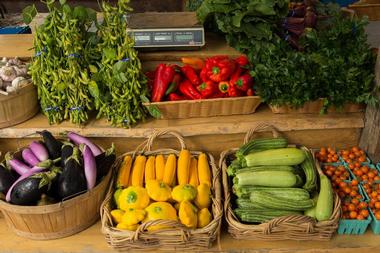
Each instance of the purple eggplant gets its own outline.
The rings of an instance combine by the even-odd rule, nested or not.
[[[23,175],[29,172],[32,169],[29,166],[18,160],[14,158],[8,161],[8,162],[11,167],[20,175]]]
[[[48,159],[49,159],[49,155],[47,150],[43,144],[39,142],[35,141],[33,141],[29,146],[29,147],[33,153],[39,160],[40,161],[44,161]]]
[[[39,160],[29,148],[25,148],[22,152],[22,156],[23,160],[29,164],[30,166],[34,166],[38,164],[40,162]]]
[[[67,135],[68,138],[77,145],[84,144],[88,146],[91,150],[93,154],[95,157],[101,154],[102,152],[102,151],[97,145],[93,143],[88,139],[78,134],[73,132],[69,132]]]
[[[63,168],[65,165],[66,160],[73,154],[73,149],[74,145],[73,144],[69,142],[65,142],[62,147],[61,154],[61,167]]]
[[[9,189],[6,195],[6,201],[9,202],[10,202],[11,198],[11,193],[16,184],[24,179],[25,179],[35,174],[43,171],[45,169],[39,168],[35,168],[37,169],[31,169],[26,173],[20,176],[12,185]]]
[[[0,165],[0,193],[6,194],[12,185],[17,179],[11,172],[11,171],[7,169],[2,165]]]
[[[95,187],[96,181],[97,176],[96,178],[97,171],[95,158],[90,148],[86,145],[84,145],[83,150],[83,155],[84,171],[87,183],[87,189],[89,189],[89,190]]]
[[[57,140],[49,131],[45,130],[41,132],[38,132],[43,138],[45,144],[48,151],[49,157],[51,159],[56,159],[60,157],[61,153],[61,148],[63,144],[62,142]]]
[[[74,147],[72,155],[66,160],[65,165],[62,169],[62,173],[59,176],[57,186],[57,194],[59,197],[59,199],[66,199],[74,196],[79,193],[87,190],[87,183],[82,165],[80,160],[79,149],[76,147]]]

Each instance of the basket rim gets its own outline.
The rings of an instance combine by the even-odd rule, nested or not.
[[[115,247],[114,240],[122,240],[124,244],[128,244],[128,246],[124,246],[124,248],[132,248],[139,247],[138,241],[142,242],[147,240],[151,241],[157,241],[157,245],[150,246],[154,248],[166,246],[165,239],[181,236],[184,244],[192,236],[206,235],[211,239],[214,232],[217,238],[219,238],[222,217],[223,215],[222,196],[222,192],[220,180],[221,176],[221,170],[216,166],[215,161],[212,155],[206,152],[198,151],[189,151],[193,155],[199,155],[201,152],[207,155],[212,172],[212,190],[213,194],[211,210],[212,208],[213,219],[205,228],[189,229],[184,226],[177,220],[178,225],[175,228],[165,229],[154,231],[147,231],[143,229],[153,224],[159,224],[161,220],[142,223],[137,231],[132,231],[116,229],[112,225],[112,220],[109,213],[111,210],[110,206],[113,196],[113,190],[116,179],[114,177],[109,187],[109,190],[101,208],[102,233],[106,236],[108,243]],[[138,154],[151,155],[156,155],[161,154],[165,155],[174,153],[178,155],[180,151],[176,149],[157,149],[157,150],[138,152]],[[129,155],[133,156],[136,151],[131,151],[119,156],[113,165],[117,168],[124,156]],[[173,246],[174,248],[182,243],[177,241],[176,245],[168,243],[169,246]],[[114,175],[118,171],[114,167]]]
[[[142,104],[144,105],[159,105],[174,104],[193,103],[205,103],[221,101],[228,101],[247,100],[260,100],[260,104],[261,102],[261,97],[259,96],[245,96],[241,97],[237,97],[217,98],[206,99],[194,100],[187,100],[175,101],[171,101],[151,102],[146,102]]]

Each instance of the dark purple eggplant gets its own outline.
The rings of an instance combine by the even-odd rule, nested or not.
[[[288,16],[291,17],[304,17],[306,12],[306,7],[304,6],[298,6],[294,7],[295,8],[289,10]]]
[[[7,169],[2,165],[0,165],[0,193],[2,193],[5,195],[9,189],[12,185],[17,179],[11,172],[11,171]]]
[[[99,182],[103,177],[107,175],[111,167],[116,159],[115,150],[115,148],[113,144],[112,144],[111,148],[110,148],[101,154],[95,157],[95,159],[97,170],[97,182]]]
[[[41,188],[39,187],[41,179],[42,178],[40,178],[29,177],[22,180],[15,185],[11,193],[11,197],[10,202],[13,204],[26,206],[27,205],[34,205],[40,200],[42,193],[44,193],[47,189],[47,185]]]
[[[57,186],[57,192],[60,199],[66,199],[74,196],[81,192],[86,191],[87,187],[87,182],[85,176],[84,171],[79,153],[79,149],[76,147],[74,147],[72,155],[66,160],[65,165],[62,169],[62,173],[59,176]]]
[[[61,154],[61,167],[63,168],[65,165],[66,160],[73,154],[73,149],[74,145],[72,143],[66,142],[65,142],[62,147]]]
[[[308,11],[305,16],[305,27],[312,28],[314,28],[316,26],[317,22],[317,16],[314,12],[310,11]]]
[[[43,138],[45,145],[48,151],[49,157],[51,159],[56,159],[60,157],[61,155],[61,148],[63,144],[63,143],[55,138],[49,131],[45,130],[41,132],[38,132]]]

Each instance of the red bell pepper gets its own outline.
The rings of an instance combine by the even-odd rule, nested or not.
[[[148,80],[154,80],[156,72],[157,71],[149,71],[145,73],[145,77],[146,76]]]
[[[153,85],[151,101],[154,102],[160,102],[164,96],[169,84],[173,79],[175,72],[174,67],[172,66],[168,66],[164,64],[159,64],[157,68],[156,67],[156,72],[154,81]]]
[[[252,90],[251,88],[247,90],[247,96],[253,96],[254,94],[253,88]]]
[[[203,99],[204,98],[209,98],[217,91],[217,87],[215,83],[209,80],[209,81],[204,82],[198,86],[197,85],[197,89],[200,93]]]
[[[181,59],[184,64],[188,65],[197,70],[201,70],[204,66],[205,63],[203,62],[205,61],[200,58],[196,57],[183,57]]]
[[[207,75],[207,71],[208,72],[206,68],[205,67],[203,68],[202,69],[200,73],[200,78],[202,82],[205,82],[209,80]]]
[[[185,96],[174,93],[170,93],[168,97],[169,99],[169,101],[177,101],[186,100],[187,98]]]
[[[169,85],[169,86],[165,93],[166,96],[170,94],[171,93],[175,92],[177,90],[181,80],[182,79],[181,74],[177,73],[176,73],[173,78],[173,79]]]
[[[231,79],[231,85],[236,86],[236,88],[242,91],[247,92],[247,90],[251,88],[253,84],[253,79],[251,75],[247,73],[248,74],[244,74],[236,79],[235,78]]]
[[[179,91],[187,97],[194,100],[201,99],[201,95],[198,91],[189,80],[185,80],[181,82],[179,86]]]
[[[207,77],[211,80],[218,83],[222,81],[226,81],[233,73],[235,69],[235,62],[229,59],[228,57],[224,56],[213,56],[215,57],[208,58],[206,61]]]
[[[230,84],[228,87],[228,93],[229,97],[239,97],[244,95],[244,93],[235,86]]]
[[[209,98],[223,98],[228,97],[228,93],[223,93],[219,90],[217,90],[216,93],[215,93]]]
[[[201,84],[201,82],[195,70],[195,69],[188,65],[184,65],[181,69],[182,72],[186,77],[193,85],[197,86]]]
[[[239,56],[239,57],[235,59],[235,62],[241,67],[247,67],[249,63],[249,61],[247,57],[248,56],[243,55]]]
[[[227,81],[223,81],[222,83],[221,81],[218,85],[219,91],[222,93],[227,93],[228,91],[229,83]]]

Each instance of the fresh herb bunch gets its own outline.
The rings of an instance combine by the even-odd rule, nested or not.
[[[104,21],[98,28],[98,34],[100,41],[98,45],[98,50],[101,55],[101,59],[96,66],[92,66],[92,79],[94,80],[89,87],[98,111],[98,117],[105,116],[114,125],[130,126],[145,118],[146,110],[142,103],[142,99],[146,99],[147,89],[146,81],[142,72],[141,63],[137,56],[137,52],[134,48],[134,41],[127,33],[127,26],[126,13],[133,11],[129,6],[129,0],[119,0],[117,6],[113,6],[104,0],[101,5]]]
[[[43,113],[48,117],[49,123],[58,123],[65,119],[69,119],[74,123],[80,124],[84,122],[88,119],[87,110],[90,110],[92,104],[87,87],[89,79],[84,78],[88,75],[87,66],[92,61],[93,46],[92,44],[94,35],[88,32],[90,27],[96,22],[96,14],[94,10],[79,6],[75,7],[71,7],[63,0],[59,0],[60,4],[56,4],[56,0],[49,0],[44,2],[47,6],[49,13],[44,22],[36,31],[34,41],[34,45],[36,53],[32,60],[30,71],[34,84],[38,87],[38,95]],[[24,15],[26,22],[30,22],[37,13],[36,8],[32,6],[24,10]]]

